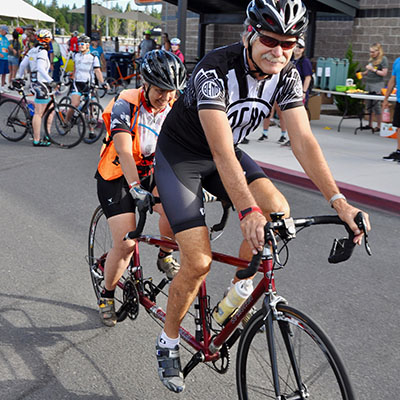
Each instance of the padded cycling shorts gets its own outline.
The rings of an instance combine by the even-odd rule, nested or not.
[[[177,233],[195,227],[206,226],[202,187],[221,200],[230,201],[229,197],[223,185],[214,161],[192,153],[165,135],[160,135],[157,145],[155,160],[155,177],[160,198],[173,232]],[[267,177],[259,165],[244,152],[237,148],[236,155],[243,169],[248,184],[257,179]]]
[[[104,180],[99,173],[96,173],[98,198],[102,207],[104,213],[107,219],[113,216],[128,213],[134,213],[136,208],[134,200],[129,192],[129,187],[124,176],[110,181]],[[154,175],[150,175],[141,180],[141,187],[150,192],[152,192],[155,187]]]

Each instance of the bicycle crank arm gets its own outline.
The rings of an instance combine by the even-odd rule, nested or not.
[[[196,353],[195,353],[186,365],[183,370],[183,374],[185,378],[200,362],[204,362],[205,360],[204,352],[200,351]]]

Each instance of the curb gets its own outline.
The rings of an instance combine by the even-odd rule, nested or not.
[[[343,194],[349,199],[353,201],[379,209],[384,211],[388,211],[400,215],[400,197],[385,193],[337,181],[336,183]],[[269,178],[273,179],[314,191],[319,191],[306,174],[301,172],[258,161],[257,162]]]

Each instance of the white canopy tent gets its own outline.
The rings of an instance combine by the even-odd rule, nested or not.
[[[0,16],[15,18],[18,20],[19,18],[36,21],[42,21],[46,22],[55,23],[55,19],[22,0],[12,0],[10,1],[2,0],[0,8]]]

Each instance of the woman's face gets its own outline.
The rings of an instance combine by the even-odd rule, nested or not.
[[[370,50],[370,57],[375,58],[377,57],[379,53],[378,49],[377,49],[373,47],[371,47]]]
[[[148,94],[149,99],[152,106],[155,111],[160,111],[166,107],[170,101],[172,101],[175,97],[176,91],[174,90],[165,90],[152,85]]]

